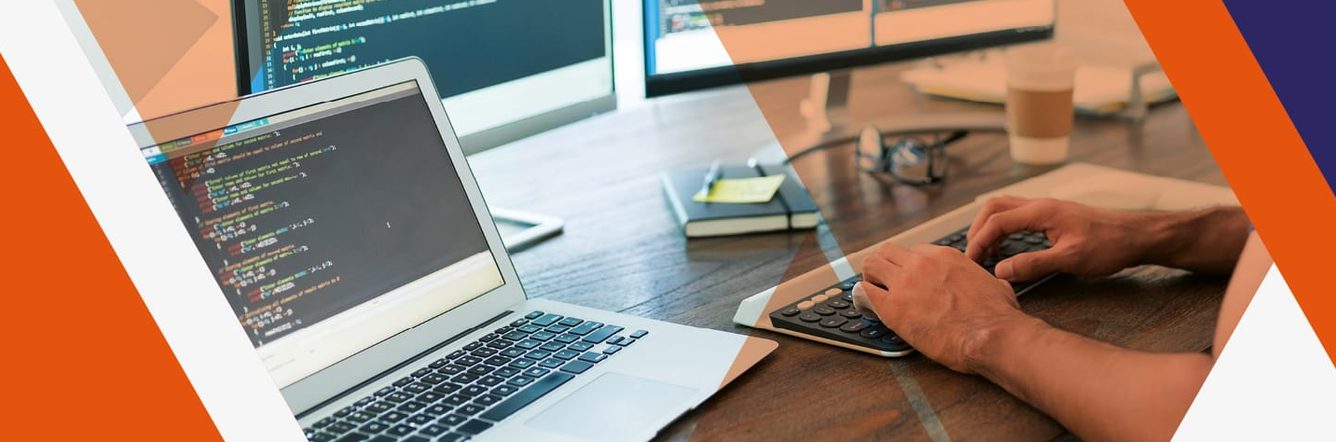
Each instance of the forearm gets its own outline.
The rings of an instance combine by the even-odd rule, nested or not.
[[[1168,440],[1188,408],[1212,366],[1211,358],[1204,354],[1155,354],[1131,351],[1056,329],[1035,318],[1024,317],[985,332],[972,348],[971,363],[975,371],[1054,418],[1083,439],[1092,440]]]
[[[1227,273],[1233,269],[1247,240],[1250,223],[1242,209],[1235,207],[1219,207],[1183,212],[1162,212],[1146,214],[1150,218],[1148,230],[1152,241],[1148,244],[1144,262],[1195,271],[1215,273]]]

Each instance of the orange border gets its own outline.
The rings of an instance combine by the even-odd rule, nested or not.
[[[96,440],[134,434],[148,440],[221,440],[220,436],[162,336],[5,63],[0,56],[0,117],[4,122],[7,151],[0,168],[6,216],[0,218],[6,246],[3,261],[6,299],[3,335],[14,348],[3,365],[9,405],[5,407],[7,440]]]
[[[1283,106],[1222,1],[1125,0],[1128,7],[1185,104],[1194,121],[1255,226],[1332,360],[1336,360],[1336,298],[1330,295],[1332,268],[1331,250],[1336,250],[1336,237],[1330,234],[1331,221],[1336,220],[1336,200]]]

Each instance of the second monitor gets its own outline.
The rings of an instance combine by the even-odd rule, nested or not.
[[[440,89],[445,107],[467,153],[475,153],[615,108],[608,0],[390,0],[371,2],[352,0],[235,0],[239,91],[244,95],[334,75],[412,55],[424,59]]]

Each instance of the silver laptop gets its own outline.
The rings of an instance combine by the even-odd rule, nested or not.
[[[268,370],[311,440],[351,441],[524,440],[647,440],[682,413],[695,407],[777,347],[774,342],[526,297],[423,63],[408,59],[357,72],[273,91],[130,125],[144,154]]]

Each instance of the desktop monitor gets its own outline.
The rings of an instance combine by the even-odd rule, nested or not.
[[[930,56],[1000,45],[1052,38],[1055,19],[1056,0],[646,0],[644,7],[645,83],[647,97],[743,82],[843,69],[862,65]]]
[[[244,95],[320,78],[408,56],[418,56],[428,65],[465,152],[475,153],[615,108],[609,0],[387,0],[371,2],[348,0],[315,1],[295,0],[234,0],[239,91]]]

